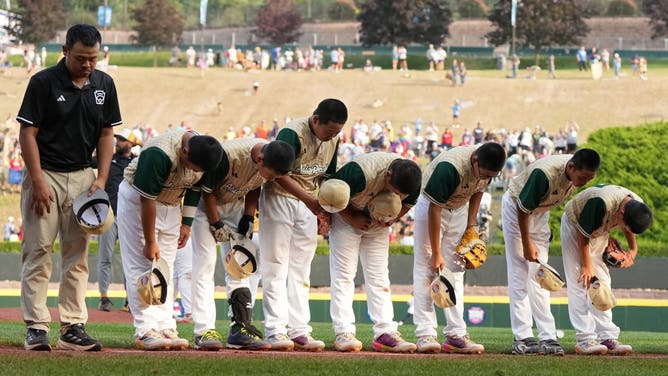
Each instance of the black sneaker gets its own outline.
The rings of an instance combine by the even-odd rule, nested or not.
[[[100,342],[88,336],[85,330],[84,325],[80,323],[69,326],[65,333],[61,335],[57,343],[56,349],[63,350],[88,351],[100,351],[102,348]]]
[[[101,297],[99,305],[99,310],[108,312],[112,310],[112,305],[113,305],[111,301],[108,297]]]
[[[51,351],[51,346],[49,342],[47,331],[38,329],[28,328],[26,338],[24,344],[25,349],[31,351]]]

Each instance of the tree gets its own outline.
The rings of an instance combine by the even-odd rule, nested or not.
[[[297,41],[302,34],[300,30],[303,22],[301,15],[298,9],[291,0],[268,0],[266,4],[258,10],[256,25],[257,25],[256,32],[259,37],[266,39],[276,45],[281,45]]]
[[[167,0],[146,0],[144,4],[136,8],[132,12],[132,18],[135,23],[133,29],[138,33],[132,38],[140,44],[154,46],[156,53],[154,57],[154,66],[157,66],[157,48],[177,42],[183,30],[183,21],[174,4]]]
[[[449,25],[453,20],[448,0],[397,0],[393,1],[377,0],[369,0],[362,4],[358,18],[361,23],[360,40],[365,45],[407,44],[412,42],[426,44],[441,44],[449,34]]]
[[[563,0],[555,1],[533,0],[520,0],[517,5],[516,18],[516,44],[523,47],[533,47],[535,51],[536,64],[538,64],[541,50],[546,47],[579,44],[581,39],[587,35],[590,29],[584,21],[588,16],[585,10],[586,3],[578,0]],[[496,28],[486,35],[494,46],[510,42],[512,38],[511,13],[511,0],[500,0],[495,5],[489,19]]]
[[[632,16],[636,14],[637,10],[637,4],[632,0],[612,0],[608,5],[606,14],[611,17],[628,16]]]
[[[664,0],[643,0],[643,10],[650,19],[649,22],[652,28],[653,32],[652,38],[668,37],[668,3]]]
[[[61,29],[64,25],[63,21],[65,14],[62,0],[18,0],[18,7],[14,12],[14,18],[6,28],[8,33],[12,36],[13,42],[18,43],[20,42],[38,45],[52,39],[56,34],[57,30]]]
[[[461,0],[458,6],[458,10],[460,17],[465,18],[484,18],[488,10],[487,4],[482,0]]]

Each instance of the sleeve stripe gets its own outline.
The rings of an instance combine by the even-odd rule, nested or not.
[[[31,125],[32,125],[35,123],[25,118],[18,116],[16,118],[19,122],[24,123]]]
[[[588,234],[580,225],[581,224],[577,223],[575,225],[578,231],[584,236],[589,239],[590,238],[592,237],[592,234]]]
[[[520,209],[521,210],[525,213],[529,214],[533,211],[532,210],[528,209],[524,206],[519,198],[517,199],[516,200],[517,204]]]
[[[133,184],[132,187],[134,189],[143,197],[153,200],[157,199],[157,195],[151,195],[143,191],[137,187]]]
[[[119,120],[119,121],[112,123],[111,122],[111,126],[114,126],[119,125],[123,123],[122,120]]]

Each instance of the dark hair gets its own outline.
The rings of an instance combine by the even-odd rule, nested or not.
[[[653,221],[653,214],[650,208],[645,204],[637,200],[632,199],[625,204],[624,208],[623,221],[630,229],[635,234],[640,234],[647,230],[651,225]]]
[[[91,47],[95,46],[97,43],[101,44],[101,36],[99,31],[94,26],[86,24],[76,24],[69,28],[66,35],[66,46],[69,50],[73,47],[76,42],[81,42],[84,46]]]
[[[495,142],[488,142],[482,144],[475,152],[478,162],[480,168],[491,171],[501,171],[505,164],[506,156],[505,151],[501,145]]]
[[[411,160],[405,159],[396,159],[390,164],[389,169],[392,173],[390,180],[390,184],[404,194],[411,195],[417,193],[421,186],[422,173],[420,168],[416,163]]]
[[[262,150],[264,167],[265,166],[283,175],[286,174],[292,170],[295,158],[295,150],[288,143],[279,140],[275,140],[263,146]]]
[[[197,135],[191,137],[188,142],[188,160],[205,171],[209,171],[215,169],[222,159],[223,151],[221,144],[213,137],[205,135]]]
[[[597,171],[600,165],[600,157],[598,153],[592,149],[584,148],[576,151],[570,160],[573,164],[574,170],[580,170]]]
[[[320,102],[317,108],[314,110],[313,115],[319,115],[319,122],[322,124],[326,124],[332,122],[343,124],[347,121],[348,116],[348,112],[346,107],[344,103],[337,99],[329,98]]]

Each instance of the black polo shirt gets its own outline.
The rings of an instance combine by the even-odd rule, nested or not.
[[[30,79],[17,119],[21,124],[39,128],[36,139],[40,155],[41,169],[52,171],[69,172],[91,167],[92,154],[97,146],[103,128],[115,126],[122,123],[116,90],[113,79],[104,72],[94,70],[90,76],[86,85],[80,89],[72,83],[63,58],[57,65],[38,72]]]

